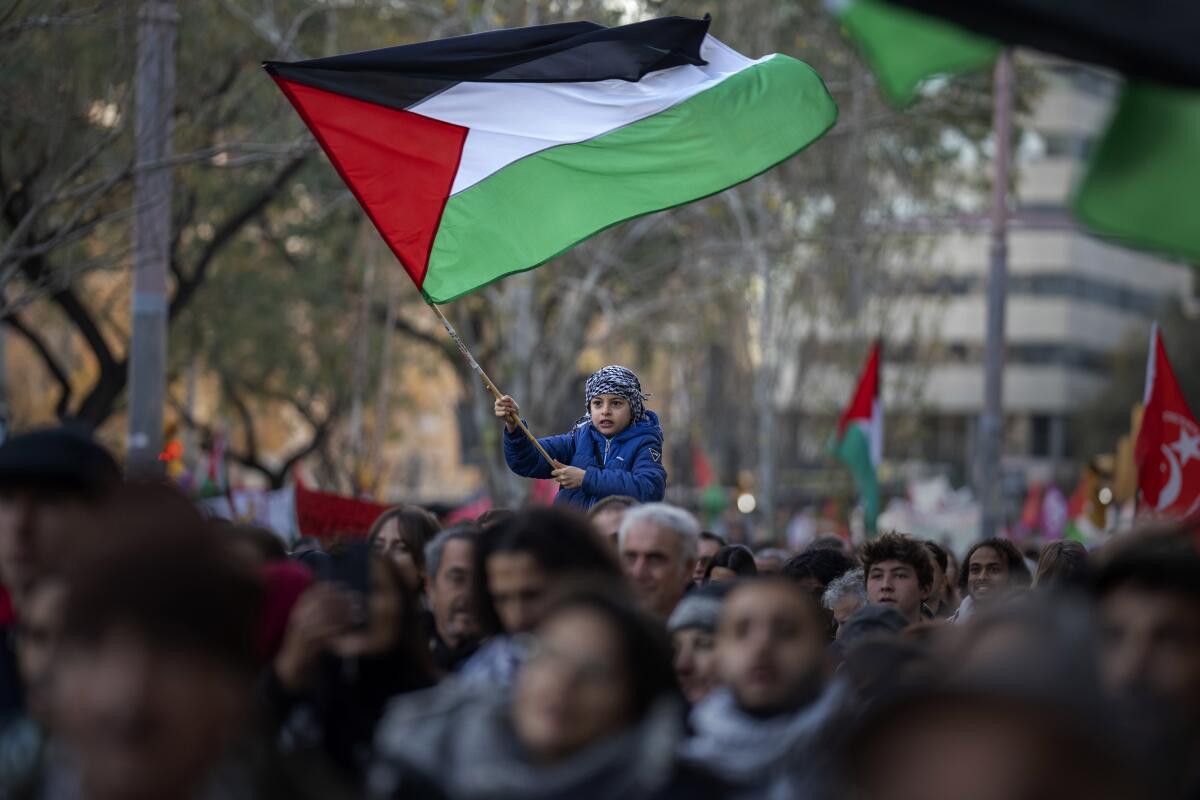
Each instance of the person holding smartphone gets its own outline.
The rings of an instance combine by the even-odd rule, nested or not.
[[[290,617],[281,647],[271,663],[263,687],[270,720],[279,728],[288,751],[302,756],[306,751],[320,751],[355,784],[360,784],[368,760],[373,731],[388,702],[397,695],[434,685],[437,675],[429,655],[417,592],[393,561],[357,542],[332,553],[314,557],[317,580],[300,597]]]

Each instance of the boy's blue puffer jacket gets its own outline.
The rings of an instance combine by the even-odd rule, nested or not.
[[[627,495],[644,502],[662,501],[665,491],[666,471],[662,464],[663,433],[657,415],[646,410],[644,418],[610,439],[605,438],[589,421],[584,421],[569,433],[539,439],[540,443],[553,458],[563,464],[586,470],[581,488],[560,490],[555,499],[555,504],[568,504],[587,510],[604,496]],[[552,468],[518,428],[512,433],[504,432],[504,451],[507,464],[517,474],[529,478],[550,479]]]

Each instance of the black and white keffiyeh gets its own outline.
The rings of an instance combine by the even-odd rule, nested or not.
[[[645,402],[649,396],[642,393],[639,379],[632,371],[622,366],[609,365],[593,373],[587,380],[585,386],[585,419],[590,417],[590,405],[595,396],[607,394],[623,397],[630,405],[633,424],[641,421],[645,415]]]

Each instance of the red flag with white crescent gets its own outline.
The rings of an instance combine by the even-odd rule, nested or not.
[[[1139,488],[1143,503],[1155,511],[1173,516],[1186,517],[1200,511],[1200,428],[1179,386],[1163,345],[1157,323],[1152,330],[1147,366],[1143,418],[1135,449]]]

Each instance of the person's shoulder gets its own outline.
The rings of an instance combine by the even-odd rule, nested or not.
[[[654,411],[646,410],[643,418],[633,425],[633,429],[640,435],[644,437],[656,437],[660,440],[663,436],[663,429],[658,415]]]
[[[632,426],[632,444],[639,449],[646,447],[650,447],[661,453],[664,434],[658,417],[653,411],[646,411],[644,418]]]

